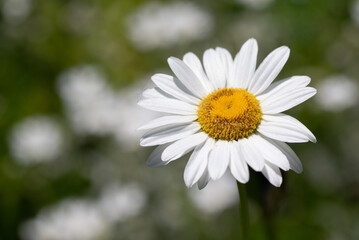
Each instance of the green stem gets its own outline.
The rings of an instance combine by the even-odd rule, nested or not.
[[[249,219],[248,202],[246,189],[245,185],[238,182],[237,183],[238,190],[239,196],[239,202],[240,222],[240,240],[248,240],[249,238]]]

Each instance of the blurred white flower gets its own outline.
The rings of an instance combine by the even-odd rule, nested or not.
[[[244,5],[249,8],[258,9],[262,9],[266,7],[274,1],[272,0],[237,0],[237,2]]]
[[[136,47],[142,50],[149,50],[155,48],[163,48],[186,42],[204,39],[211,31],[213,24],[212,17],[206,11],[191,3],[176,2],[164,4],[156,2],[151,2],[141,7],[128,18],[127,22],[130,38]]]
[[[3,16],[6,21],[13,23],[17,23],[23,21],[29,14],[31,10],[31,0],[5,0],[3,1],[2,12]]]
[[[319,106],[324,110],[330,111],[337,112],[344,110],[353,106],[357,103],[358,97],[358,87],[356,83],[351,79],[346,76],[342,75],[335,75],[327,78],[320,82],[317,87],[318,91],[317,97],[315,98]]]
[[[218,213],[234,205],[238,202],[238,195],[236,183],[236,180],[228,174],[223,175],[225,176],[217,181],[212,181],[208,184],[206,188],[200,190],[196,188],[191,188],[189,192],[190,199],[191,199],[197,208],[206,213],[213,214]]]
[[[81,200],[65,200],[65,201],[56,206],[43,210],[36,218],[25,223],[21,229],[21,235],[23,240],[62,240],[66,239],[83,240],[100,239],[100,237],[105,235],[109,227],[108,223],[99,210],[96,205],[90,202]]]
[[[84,66],[82,67],[76,67],[62,74],[59,79],[59,93],[65,104],[68,116],[74,127],[75,131],[81,134],[105,135],[111,133],[116,128],[121,117],[121,114],[114,94],[110,88],[106,83],[105,76],[94,67],[90,66]]]
[[[59,78],[59,94],[64,102],[68,117],[76,132],[83,135],[88,135],[103,136],[108,135],[112,136],[122,145],[124,149],[131,151],[137,148],[141,133],[136,130],[139,126],[160,115],[151,111],[145,110],[137,106],[137,102],[144,87],[142,82],[133,86],[123,89],[118,92],[113,91],[107,83],[105,78],[102,73],[92,66],[74,67],[62,74]]]
[[[20,164],[27,164],[50,161],[57,157],[60,152],[61,152],[63,144],[63,137],[60,126],[58,124],[55,120],[49,117],[41,116],[34,117],[30,117],[15,125],[10,135],[10,145],[11,153]]]
[[[138,215],[145,205],[147,196],[141,188],[134,184],[129,184],[125,185],[111,185],[105,188],[99,199],[91,201],[84,199],[68,199],[52,207],[47,208],[41,211],[36,218],[28,221],[21,228],[20,233],[23,240],[62,240],[66,239],[77,240],[106,239],[106,236],[111,235],[113,225],[119,221],[124,221],[131,217]]]
[[[351,16],[356,25],[358,25],[359,27],[359,0],[355,0],[357,1],[354,1],[350,8],[350,10]]]
[[[106,188],[98,202],[97,206],[106,219],[112,222],[123,221],[132,216],[138,215],[143,208],[146,202],[146,195],[143,190],[136,185],[132,184],[130,185],[112,185]]]
[[[75,106],[80,108],[84,105],[90,105],[98,99],[102,94],[108,90],[105,82],[105,78],[102,73],[98,71],[95,67],[91,66],[83,66],[79,67],[75,67],[67,71],[60,76],[59,83],[59,87],[61,97],[69,104],[74,104]]]

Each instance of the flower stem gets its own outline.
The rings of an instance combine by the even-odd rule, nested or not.
[[[240,202],[239,200],[240,225],[240,240],[248,240],[249,238],[249,219],[248,202],[246,189],[245,185],[238,182],[237,183],[237,184]]]

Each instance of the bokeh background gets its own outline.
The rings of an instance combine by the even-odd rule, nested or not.
[[[170,73],[166,61],[169,56],[181,57],[190,50],[200,56],[208,48],[219,46],[227,48],[234,55],[248,38],[253,37],[259,41],[259,62],[273,49],[282,45],[290,46],[292,55],[278,79],[294,75],[309,75],[312,79],[311,85],[318,89],[318,95],[288,112],[310,128],[318,139],[318,143],[299,144],[291,145],[303,162],[304,170],[301,175],[287,171],[282,188],[271,187],[259,174],[252,172],[248,188],[250,199],[251,230],[253,239],[309,239],[342,240],[359,239],[359,110],[358,105],[359,51],[359,0],[207,0],[185,1],[102,0],[1,0],[0,9],[0,239],[47,240],[136,239],[217,240],[238,239],[238,196],[234,180],[228,176],[200,191],[186,188],[183,181],[183,172],[188,156],[161,168],[151,169],[146,166],[146,159],[152,149],[139,147],[138,142],[141,132],[134,130],[159,114],[141,109],[135,105],[142,91],[151,84],[150,75],[157,73]]]

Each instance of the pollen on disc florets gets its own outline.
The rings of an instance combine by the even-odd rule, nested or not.
[[[262,114],[259,102],[254,95],[241,88],[222,88],[212,92],[201,101],[197,111],[198,119],[202,129],[205,132],[211,137],[218,140],[218,139],[230,141],[247,137],[255,131],[261,120]]]

